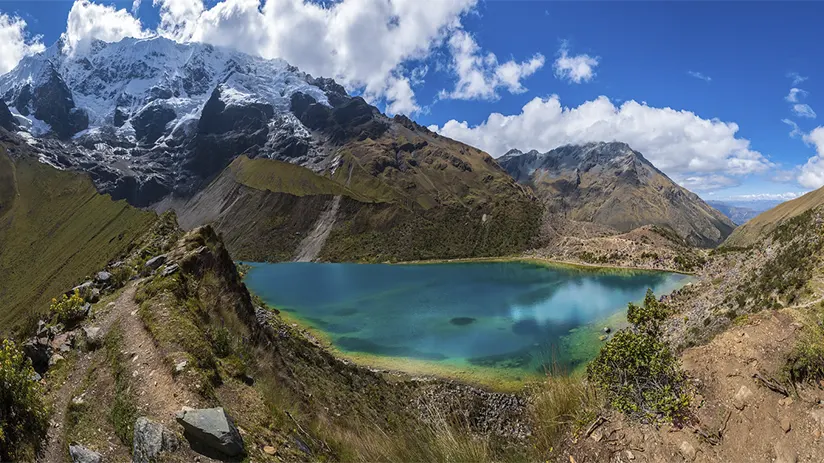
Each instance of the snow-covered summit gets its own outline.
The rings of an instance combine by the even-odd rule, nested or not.
[[[173,128],[178,122],[196,118],[214,89],[221,85],[228,104],[243,104],[250,101],[270,103],[277,111],[288,111],[291,94],[300,92],[310,95],[320,103],[328,104],[324,90],[308,83],[307,76],[282,60],[267,60],[227,49],[199,43],[182,44],[160,37],[143,39],[128,38],[116,43],[96,41],[84,51],[71,54],[64,52],[61,41],[41,53],[24,58],[15,69],[0,77],[0,93],[12,109],[25,116],[27,109],[17,107],[19,94],[28,86],[34,89],[43,85],[52,69],[57,72],[70,91],[75,107],[87,114],[90,130],[107,126],[121,127],[122,123],[153,105],[160,105],[174,111],[175,117],[170,124]]]
[[[282,60],[268,60],[224,48],[200,43],[182,44],[160,37],[142,39],[128,38],[116,43],[97,41],[77,52],[69,53],[60,41],[41,53],[24,58],[15,69],[0,77],[0,96],[14,116],[21,136],[40,152],[41,159],[54,165],[88,171],[100,190],[145,206],[172,194],[188,195],[238,155],[275,158],[319,170],[327,168],[330,157],[325,145],[339,143],[365,131],[374,134],[383,130],[386,118],[360,98],[350,96],[334,80],[313,77]]]

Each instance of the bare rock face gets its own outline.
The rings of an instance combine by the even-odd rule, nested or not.
[[[177,413],[176,419],[183,427],[185,431],[184,435],[194,448],[202,447],[216,451],[224,455],[232,457],[242,455],[245,450],[242,438],[237,428],[223,408],[213,408],[211,409],[185,409]]]
[[[15,118],[11,113],[8,107],[2,99],[0,99],[0,127],[10,131],[17,129],[17,124]]]
[[[518,182],[532,187],[545,203],[550,213],[563,214],[567,219],[606,225],[623,233],[645,225],[655,225],[670,228],[689,244],[694,246],[711,247],[719,244],[735,229],[735,224],[727,217],[704,202],[700,197],[678,185],[656,168],[641,154],[624,143],[606,142],[579,145],[567,145],[542,154],[535,150],[525,153],[514,149],[498,159],[499,164]]]

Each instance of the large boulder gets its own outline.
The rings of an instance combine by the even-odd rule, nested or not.
[[[242,438],[237,428],[223,408],[214,408],[210,409],[185,409],[177,413],[176,419],[183,427],[185,431],[184,435],[194,447],[201,445],[230,457],[238,456],[244,454],[244,446]]]
[[[162,452],[171,452],[176,450],[179,446],[179,442],[174,433],[162,425],[152,421],[144,417],[137,418],[134,428],[133,451],[133,463],[149,463],[155,461]]]
[[[167,255],[160,255],[148,260],[145,264],[146,269],[153,271],[157,269],[165,263],[167,259]]]
[[[101,455],[98,453],[79,445],[70,445],[69,450],[70,455],[73,463],[100,463],[102,459]]]
[[[34,370],[41,375],[48,371],[52,350],[47,338],[35,338],[25,343],[22,347],[24,354],[31,360]]]

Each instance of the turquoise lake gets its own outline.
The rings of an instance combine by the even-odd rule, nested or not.
[[[571,372],[593,358],[602,343],[599,338],[605,325],[615,329],[624,324],[627,302],[642,300],[648,287],[658,295],[668,293],[686,283],[689,276],[659,272],[598,271],[563,267],[551,267],[522,262],[476,262],[414,265],[290,263],[269,264],[246,263],[252,267],[245,279],[248,288],[271,305],[324,333],[337,350],[346,353],[423,361],[456,370],[489,369],[523,375],[542,372],[549,363]]]

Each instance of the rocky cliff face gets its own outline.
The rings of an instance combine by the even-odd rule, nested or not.
[[[43,53],[23,59],[15,69],[0,78],[0,97],[11,110],[33,147],[54,166],[87,171],[101,191],[144,207],[172,194],[186,197],[198,189],[206,179],[223,169],[238,154],[284,160],[320,171],[330,163],[322,145],[327,139],[337,143],[354,134],[346,129],[368,121],[377,110],[350,96],[332,80],[316,79],[279,60],[266,60],[203,44],[178,44],[160,37],[145,40],[127,39],[117,43],[96,42],[88,51],[68,55],[60,41]],[[301,109],[299,116],[314,125],[311,131],[293,111],[293,101],[312,102]],[[313,131],[327,135],[318,138]]]
[[[645,225],[657,225],[671,227],[690,244],[700,246],[715,246],[725,239],[735,227],[731,220],[708,205],[695,194],[677,185],[639,153],[623,143],[602,143],[568,145],[543,153],[532,151],[524,153],[514,149],[499,159],[499,163],[519,182],[532,186],[546,204],[549,212],[560,214],[571,220],[603,224],[623,232]]]

